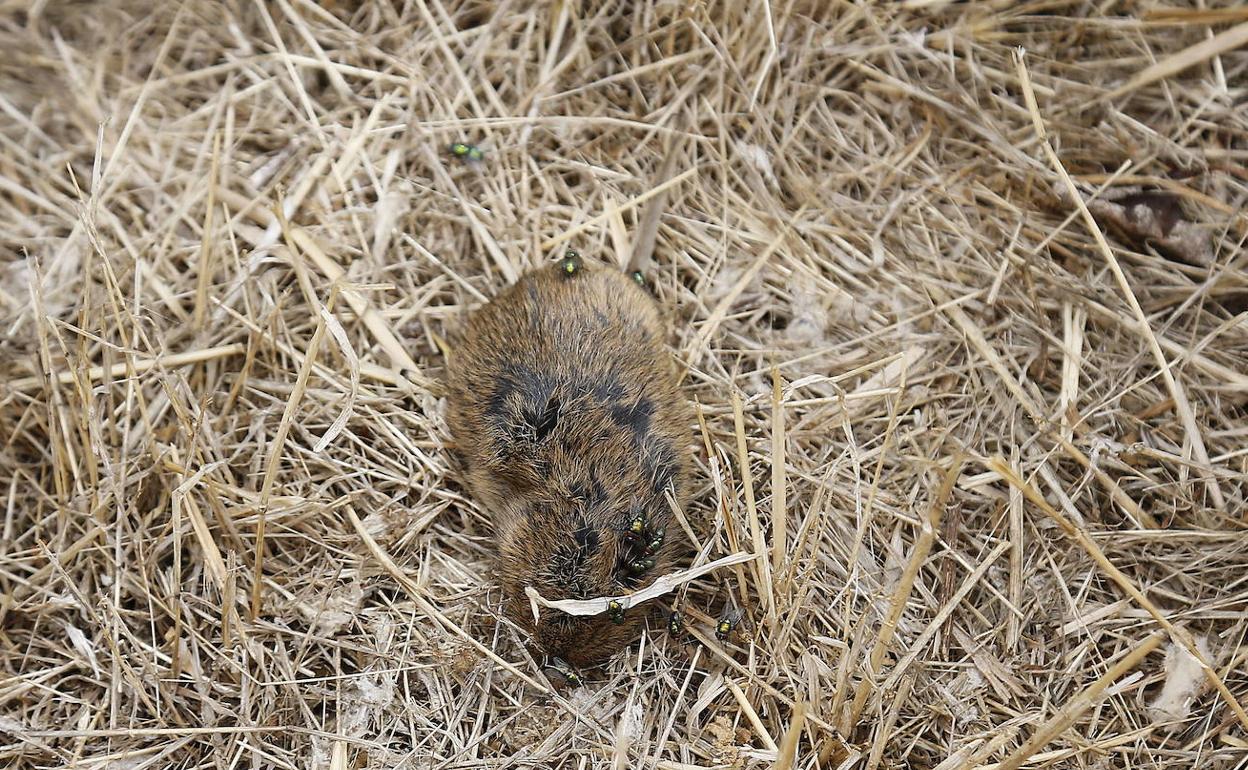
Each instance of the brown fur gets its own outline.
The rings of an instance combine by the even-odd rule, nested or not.
[[[547,599],[582,599],[623,594],[644,586],[674,567],[675,526],[663,491],[670,486],[683,505],[689,452],[689,413],[676,388],[674,372],[664,344],[665,328],[654,300],[628,276],[614,268],[581,264],[569,276],[561,263],[532,272],[471,315],[448,360],[449,427],[466,467],[466,483],[476,500],[491,513],[497,543],[497,576],[504,590],[505,610],[545,653],[581,666],[602,662],[635,638],[646,608],[627,608],[622,625],[607,616],[573,617],[556,610],[544,609],[536,627],[523,588],[531,584]],[[650,533],[667,529],[662,545],[651,556],[655,565],[639,575],[624,566],[641,552],[640,538],[628,536],[630,523],[641,514]]]

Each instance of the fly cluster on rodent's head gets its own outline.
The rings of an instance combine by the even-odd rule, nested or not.
[[[642,577],[654,569],[666,536],[665,517],[658,516],[653,512],[639,506],[635,506],[621,539],[622,546],[617,561],[618,574],[622,575],[621,582],[630,588],[636,586]]]

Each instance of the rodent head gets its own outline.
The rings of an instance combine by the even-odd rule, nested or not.
[[[508,615],[530,634],[532,642],[546,655],[559,657],[579,667],[600,663],[635,639],[649,605],[619,606],[595,616],[573,616],[553,608],[541,608],[539,621],[535,623],[525,588],[532,585],[546,600],[585,599],[625,595],[645,586],[672,568],[674,545],[667,533],[671,515],[663,495],[638,494],[636,484],[611,485],[587,470],[583,478],[573,484],[553,483],[548,491],[530,494],[517,501],[500,532],[498,564]]]

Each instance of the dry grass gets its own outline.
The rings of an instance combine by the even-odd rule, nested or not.
[[[449,767],[1118,768],[1247,767],[1248,451],[1248,172],[1248,13],[1234,3],[951,2],[488,2],[478,0],[0,3],[0,765],[35,768]],[[567,245],[622,265],[654,239],[648,275],[674,322],[673,348],[701,410],[697,492],[682,529],[702,564],[744,549],[761,557],[714,571],[673,594],[691,621],[687,644],[655,631],[578,690],[557,695],[496,612],[486,514],[462,496],[442,452],[441,341],[462,312]],[[1185,233],[1178,246],[1133,237],[1132,201]],[[713,622],[733,603],[746,615],[731,645],[714,640]],[[484,162],[462,163],[444,149],[458,139],[482,146]],[[644,221],[649,199],[664,201],[658,221]]]

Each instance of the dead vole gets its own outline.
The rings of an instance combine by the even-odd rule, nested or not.
[[[546,608],[535,625],[524,587],[533,586],[545,599],[584,599],[625,594],[645,586],[674,566],[673,515],[664,494],[670,489],[683,505],[689,461],[689,411],[678,393],[673,367],[664,346],[665,329],[655,302],[634,277],[612,267],[588,265],[572,251],[559,263],[531,272],[471,315],[452,346],[448,362],[448,421],[472,496],[491,514],[497,546],[497,572],[509,617],[528,631],[542,653],[581,666],[599,663],[636,638],[645,609],[613,604],[604,614],[580,618]]]

